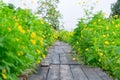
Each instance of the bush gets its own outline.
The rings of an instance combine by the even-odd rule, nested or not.
[[[105,70],[107,70],[110,74],[116,78],[120,79],[120,61],[120,29],[120,19],[118,18],[115,19],[114,17],[108,18],[109,19],[104,18],[103,14],[100,12],[94,15],[94,16],[88,23],[86,22],[82,19],[79,21],[78,26],[74,31],[74,34],[71,41],[71,44],[73,48],[76,52],[77,56],[79,56],[78,59],[82,59],[86,64],[90,64],[95,66],[99,66]]]
[[[62,30],[60,30],[58,34],[59,34],[59,40],[69,43],[70,43],[72,35],[73,35],[73,32]]]
[[[37,19],[34,14],[33,14],[28,10],[20,9],[20,8],[16,10],[12,9],[11,9],[4,4],[0,4],[0,72],[3,72],[1,73],[0,74],[0,80],[6,79],[9,80],[17,80],[17,76],[18,76],[23,73],[26,69],[33,67],[33,65],[36,65],[40,63],[43,57],[44,59],[47,51],[47,49],[57,38],[56,32],[53,30],[49,24],[45,22],[41,19]]]

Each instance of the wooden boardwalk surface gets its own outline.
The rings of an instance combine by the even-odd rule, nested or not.
[[[99,68],[94,68],[80,64],[79,64],[75,61],[72,60],[72,58],[71,54],[72,54],[74,53],[70,52],[72,50],[70,46],[67,44],[63,42],[57,41],[53,46],[53,47],[48,50],[48,54],[45,60],[44,59],[40,67],[39,66],[37,72],[29,76],[28,80],[112,80],[108,75]]]

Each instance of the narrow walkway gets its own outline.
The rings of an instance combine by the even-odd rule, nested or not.
[[[98,68],[94,68],[80,64],[79,64],[75,61],[72,60],[71,54],[72,54],[74,53],[70,52],[72,50],[70,46],[67,44],[63,42],[57,41],[53,46],[53,47],[48,50],[48,54],[46,59],[44,60],[43,61],[40,67],[38,68],[37,73],[34,74],[29,76],[28,80],[112,80],[107,74],[100,69]]]

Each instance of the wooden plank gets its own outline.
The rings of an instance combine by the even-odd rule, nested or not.
[[[102,80],[93,69],[93,68],[86,66],[82,66],[82,68],[84,72],[88,78],[90,80]]]
[[[66,58],[65,52],[64,54],[60,54],[60,64],[64,64],[62,65],[67,64],[65,65],[69,64],[68,61],[67,56]]]
[[[53,53],[55,54],[52,54],[52,64],[60,64],[59,54],[55,53],[57,54]]]
[[[94,68],[94,71],[100,76],[102,80],[114,80],[111,78],[104,72],[99,68]]]
[[[60,69],[60,66],[58,65],[51,65],[50,68],[47,78],[47,80],[59,80],[60,76],[60,71],[59,73]]]
[[[54,49],[50,49],[49,48],[48,53],[45,59],[42,60],[41,66],[46,67],[48,67],[52,62],[52,55],[54,52],[53,53]]]
[[[71,74],[70,66],[68,65],[60,65],[60,80],[74,80],[73,77],[72,72]]]
[[[36,75],[32,75],[26,80],[45,80],[43,76],[39,75],[41,76]]]
[[[68,60],[68,64],[72,64],[70,65],[74,64],[73,65],[79,64],[76,60],[72,60],[73,56],[72,58],[72,55],[68,54],[66,54]]]
[[[46,76],[48,72],[48,67],[38,67],[37,72],[33,74],[28,77],[28,80],[46,80],[47,76]]]
[[[78,61],[72,60],[72,56],[70,54],[64,53],[65,54],[60,54],[60,60],[61,64],[66,65],[64,64],[68,65],[72,65],[73,63],[73,65],[80,64],[76,62]]]
[[[51,54],[48,54],[46,58],[42,60],[41,66],[43,67],[47,67],[50,66],[51,62],[52,64]]]
[[[86,76],[80,66],[81,65],[72,65],[70,66],[72,71],[74,80],[88,80],[87,76]]]

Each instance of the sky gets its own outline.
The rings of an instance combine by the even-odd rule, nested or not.
[[[60,3],[58,5],[58,10],[60,10],[60,14],[61,13],[63,17],[60,21],[64,23],[64,29],[67,30],[71,31],[72,30],[77,27],[76,25],[78,22],[79,18],[81,18],[85,16],[84,10],[83,9],[85,8],[90,9],[90,7],[94,7],[93,13],[95,13],[101,10],[103,11],[103,13],[107,14],[106,17],[108,17],[111,12],[111,4],[116,2],[118,0],[60,0]],[[9,3],[13,3],[16,7],[27,8],[31,9],[33,11],[37,11],[37,6],[38,8],[37,1],[38,0],[3,0],[4,2]]]

